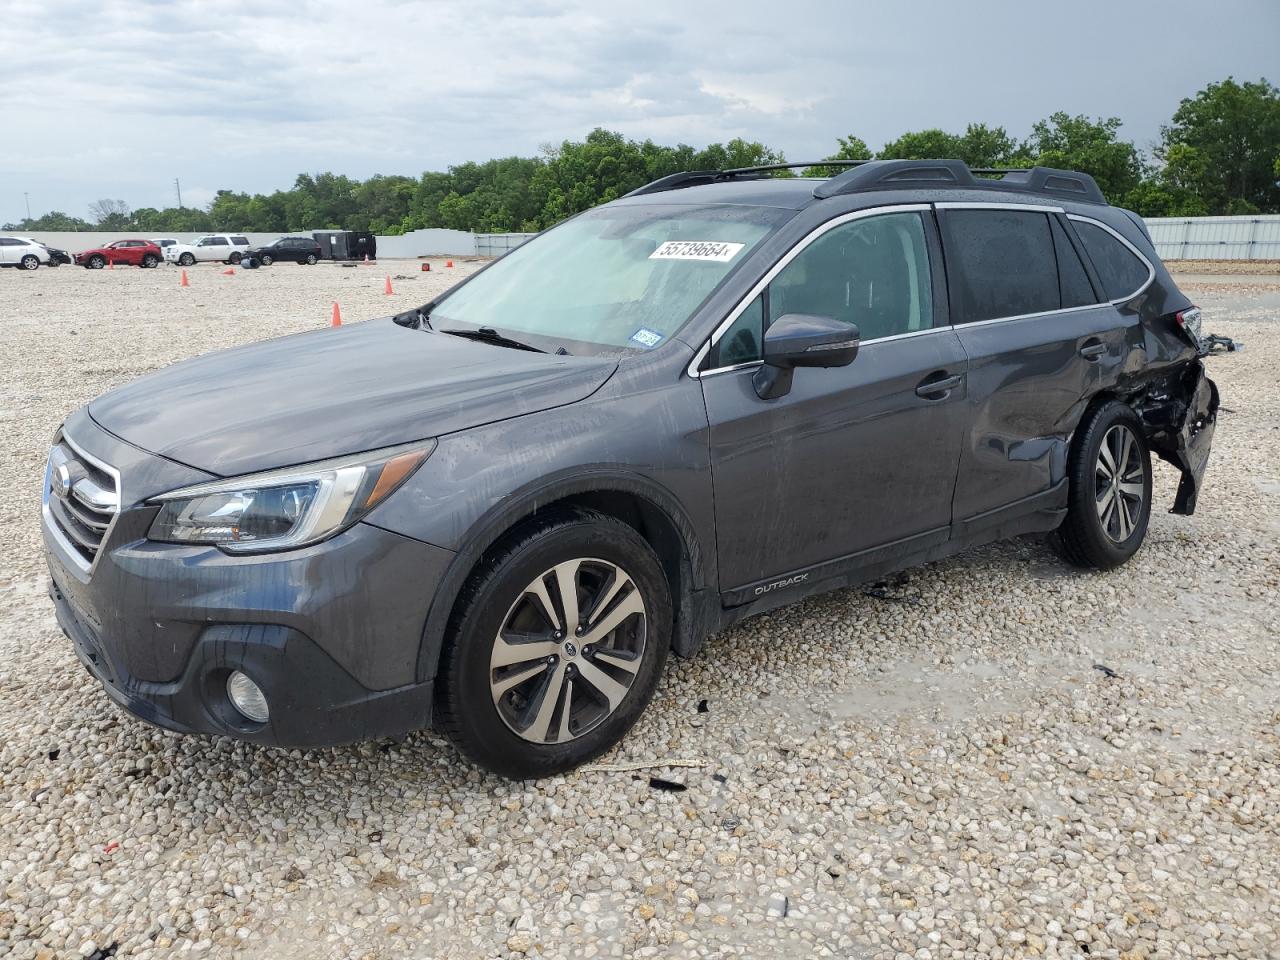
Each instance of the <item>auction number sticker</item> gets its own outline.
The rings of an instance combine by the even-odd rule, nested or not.
[[[658,345],[664,338],[663,334],[657,332],[646,328],[640,328],[628,339],[649,349]]]
[[[743,243],[704,241],[665,241],[650,255],[649,259],[709,261],[716,262],[728,262],[744,247]]]

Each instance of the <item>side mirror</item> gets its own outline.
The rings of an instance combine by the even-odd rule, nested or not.
[[[753,383],[759,398],[769,400],[786,395],[791,388],[795,367],[834,367],[847,366],[855,359],[859,348],[859,333],[856,325],[839,321],[829,317],[801,314],[787,314],[775,321],[765,333],[763,343],[763,364],[754,374]]]

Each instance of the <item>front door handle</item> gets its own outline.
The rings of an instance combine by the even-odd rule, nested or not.
[[[1080,355],[1086,359],[1091,361],[1095,361],[1108,350],[1106,345],[1100,342],[1095,341],[1082,346],[1079,350]]]
[[[940,379],[928,379],[920,383],[915,390],[916,395],[928,399],[942,399],[952,390],[959,386],[963,379],[961,375],[954,375]]]

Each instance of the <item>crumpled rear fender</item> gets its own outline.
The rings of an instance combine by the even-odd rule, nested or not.
[[[1207,377],[1203,363],[1197,359],[1160,380],[1147,385],[1146,390],[1130,401],[1146,427],[1149,446],[1162,459],[1178,468],[1182,475],[1171,513],[1187,515],[1193,514],[1209,456],[1219,407],[1219,394],[1215,383]]]

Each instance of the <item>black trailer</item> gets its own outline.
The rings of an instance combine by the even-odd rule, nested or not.
[[[321,245],[321,258],[339,261],[363,261],[367,254],[368,260],[376,260],[376,238],[370,231],[351,231],[333,230],[313,232],[313,238]]]

